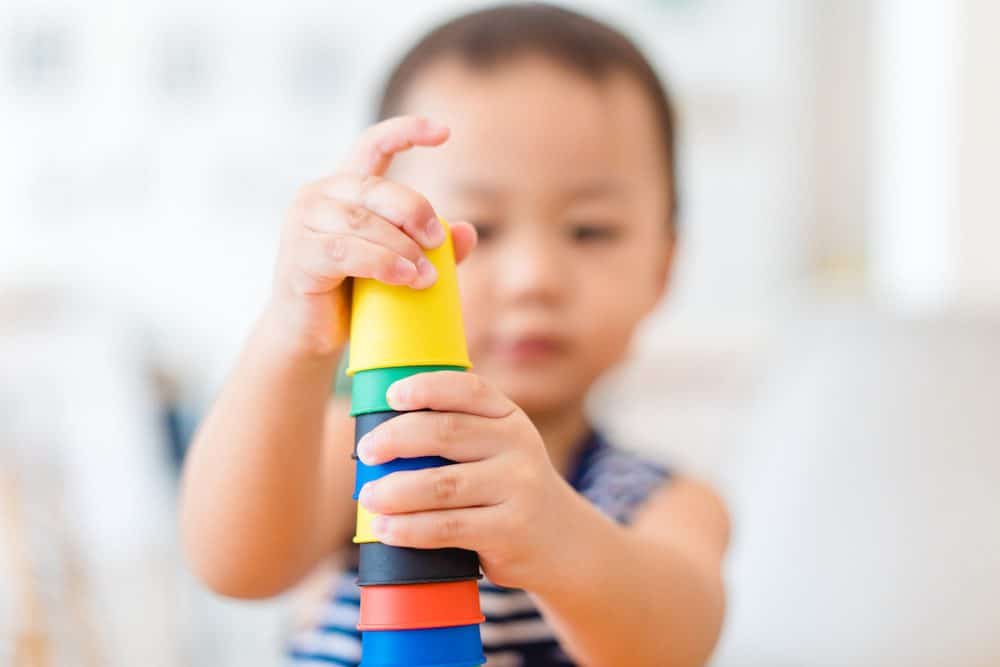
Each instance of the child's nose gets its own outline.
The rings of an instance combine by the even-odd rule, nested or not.
[[[531,233],[517,235],[505,250],[497,278],[497,288],[503,297],[512,301],[529,301],[552,302],[561,298],[571,280],[569,268],[553,243],[541,234]]]

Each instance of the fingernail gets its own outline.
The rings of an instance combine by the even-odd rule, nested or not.
[[[430,247],[436,247],[445,241],[445,234],[444,229],[437,217],[431,217],[425,225],[425,232],[428,240],[431,245]]]
[[[369,504],[372,498],[372,493],[373,493],[370,489],[372,482],[368,482],[363,486],[359,495],[359,502],[367,509],[371,510]]]
[[[425,286],[431,286],[436,280],[438,274],[433,264],[425,256],[421,256],[417,262],[416,267],[418,274],[418,283]]]
[[[409,282],[418,276],[419,273],[417,268],[412,262],[402,257],[396,257],[392,270],[394,277],[403,282]]]
[[[358,443],[357,451],[359,459],[366,465],[373,465],[374,457],[372,437],[370,434],[366,434]]]
[[[388,389],[386,397],[390,405],[399,405],[405,403],[406,399],[408,396],[409,392],[405,384],[401,385],[397,382]]]
[[[447,126],[439,122],[429,118],[424,118],[425,127],[428,131],[432,133],[436,133],[447,129]]]
[[[436,134],[445,130],[448,129],[448,126],[438,122],[432,118],[428,118],[425,116],[420,119],[424,125],[424,130],[432,134]]]

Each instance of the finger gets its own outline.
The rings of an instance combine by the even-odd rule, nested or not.
[[[503,449],[509,438],[504,424],[489,419],[486,424],[481,416],[452,412],[416,411],[388,420],[364,435],[358,442],[358,456],[365,465],[377,465],[398,458],[414,458],[422,456],[439,456],[458,462],[477,461],[494,455]]]
[[[424,196],[405,186],[377,176],[360,177],[352,175],[338,175],[318,182],[313,186],[316,192],[329,198],[342,200],[371,211],[400,228],[427,249],[438,247],[445,239],[445,232],[432,206]]]
[[[450,130],[445,126],[420,116],[398,116],[375,124],[364,131],[349,156],[344,169],[360,176],[374,175],[379,177],[386,172],[394,155],[415,146],[435,146],[441,144],[448,138]]]
[[[316,234],[312,232],[305,232],[310,235],[303,239],[298,254],[297,266],[302,274],[298,287],[305,293],[319,293],[327,291],[348,276],[371,278],[390,284],[409,285],[419,276],[416,266],[408,260],[382,246],[358,237],[347,235]]]
[[[340,200],[334,200],[323,197],[318,199],[303,212],[303,227],[320,234],[339,234],[356,236],[380,245],[410,261],[417,269],[417,277],[409,286],[420,289],[428,287],[435,282],[437,275],[436,269],[423,253],[419,245],[396,226],[368,209]]]
[[[391,514],[494,505],[505,500],[503,471],[494,459],[478,462],[447,465],[419,470],[395,472],[365,484],[360,493],[359,500],[363,506],[374,513]]]
[[[477,550],[488,542],[497,529],[499,512],[498,506],[489,506],[389,515],[377,515],[373,520],[372,529],[376,539],[385,544],[418,548],[433,548],[456,547]]]
[[[451,231],[456,263],[460,263],[466,258],[476,245],[478,240],[476,231],[474,226],[467,222],[461,221],[451,223]]]
[[[386,394],[390,407],[395,410],[405,411],[427,409],[441,411],[459,412],[493,418],[504,418],[516,411],[516,405],[478,374],[459,371],[436,371],[416,374],[397,381],[390,386]]]

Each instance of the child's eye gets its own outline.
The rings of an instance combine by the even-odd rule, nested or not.
[[[570,226],[570,233],[574,241],[587,242],[608,241],[617,239],[620,235],[620,229],[615,225],[596,223],[580,223]]]
[[[478,243],[488,242],[496,237],[499,231],[497,224],[487,221],[477,221],[473,220],[471,222],[477,233],[478,239]]]

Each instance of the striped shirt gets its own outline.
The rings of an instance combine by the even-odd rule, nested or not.
[[[496,586],[484,577],[479,583],[481,608],[487,620],[480,627],[488,667],[566,667],[575,664],[561,649],[555,636],[527,593],[523,590]],[[669,479],[669,470],[609,444],[599,432],[594,429],[580,446],[568,482],[582,495],[608,516],[620,523],[627,524],[641,504]],[[360,593],[356,581],[356,558],[354,564],[344,570],[336,581],[317,625],[290,640],[288,650],[291,665],[302,667],[358,666],[361,655],[361,634],[355,627],[359,618]]]

